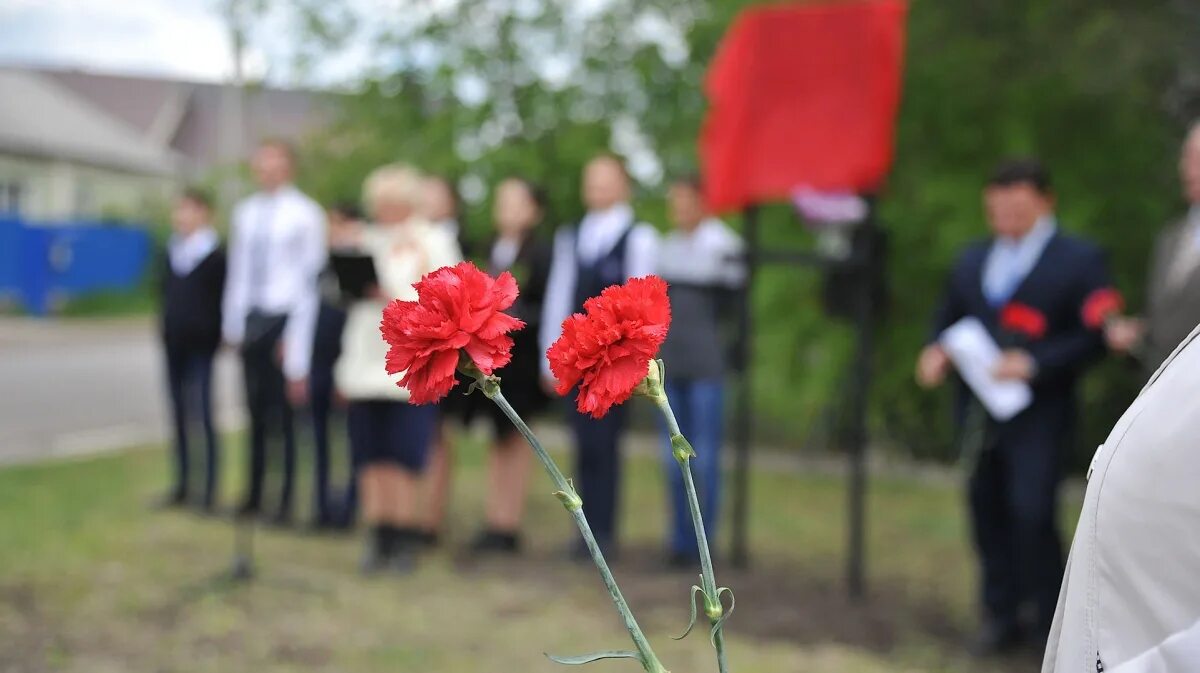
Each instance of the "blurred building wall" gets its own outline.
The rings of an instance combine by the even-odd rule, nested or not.
[[[146,175],[99,166],[93,166],[69,160],[0,153],[0,213],[16,214],[34,221],[49,221],[73,217],[109,217],[144,213],[170,197],[176,181],[173,175]]]
[[[257,142],[267,136],[299,141],[332,117],[321,93],[248,87],[240,144],[233,147],[221,140],[220,104],[229,87],[219,84],[57,69],[0,67],[0,176],[0,212],[35,220],[115,216],[141,219],[183,182],[202,182],[215,179],[216,173],[236,170]]]

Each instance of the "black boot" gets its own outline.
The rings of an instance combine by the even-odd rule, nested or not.
[[[1023,635],[1020,628],[1014,623],[991,620],[986,620],[978,633],[968,646],[968,650],[971,655],[978,658],[991,657],[1007,653],[1015,649],[1021,644]]]
[[[254,518],[259,515],[261,508],[259,502],[249,499],[244,499],[241,503],[234,511],[235,518],[244,519]]]
[[[393,543],[392,527],[384,525],[372,525],[368,531],[363,555],[359,564],[360,572],[366,575],[374,574],[381,571],[387,566]]]
[[[425,545],[422,536],[423,531],[413,528],[389,527],[392,538],[392,543],[390,547],[386,566],[390,571],[400,574],[407,574],[412,572],[416,566],[417,555]]]
[[[415,528],[410,530],[405,534],[411,534],[413,539],[419,547],[429,549],[436,548],[440,542],[440,535],[438,531],[427,529]]]
[[[511,555],[519,553],[521,545],[519,534],[512,531],[504,531],[492,529],[484,529],[477,534],[470,546],[471,552],[479,554],[500,554]]]
[[[219,512],[219,508],[214,497],[210,496],[207,496],[197,504],[196,507],[200,514],[207,516],[214,516]]]
[[[151,502],[152,509],[169,509],[182,507],[187,503],[187,495],[185,490],[181,487],[176,487]]]

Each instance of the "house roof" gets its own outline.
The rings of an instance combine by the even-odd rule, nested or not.
[[[0,68],[0,123],[0,150],[37,156],[66,158],[86,163],[149,174],[169,174],[177,169],[180,156],[170,148],[152,142],[134,127],[101,109],[83,97],[35,71]]]
[[[35,71],[69,89],[107,113],[184,156],[192,169],[200,171],[216,166],[242,161],[261,139],[271,137],[299,140],[329,121],[332,115],[324,94],[312,91],[251,86],[245,87],[244,110],[244,126],[240,144],[232,145],[221,137],[222,119],[234,101],[232,97],[236,90],[230,85],[129,75],[108,74],[77,70],[39,69]]]

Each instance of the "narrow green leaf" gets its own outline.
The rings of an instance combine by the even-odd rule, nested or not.
[[[720,600],[722,595],[727,594],[730,596],[730,606],[724,613],[725,616],[731,615],[735,608],[736,602],[734,594],[730,588],[726,587],[722,587],[718,589],[718,600]]]
[[[641,655],[635,651],[602,651],[593,653],[575,656],[564,657],[548,654],[544,655],[554,662],[565,665],[581,665],[605,659],[635,659],[641,661]]]
[[[679,637],[673,637],[674,640],[682,640],[691,632],[696,622],[697,615],[696,594],[699,593],[704,594],[703,589],[696,585],[692,585],[690,595],[690,616],[689,623],[685,631]]]

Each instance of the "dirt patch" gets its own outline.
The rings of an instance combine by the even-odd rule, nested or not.
[[[49,659],[55,651],[62,649],[62,644],[51,620],[45,613],[39,600],[37,590],[33,585],[25,583],[0,584],[0,671],[7,673],[38,673],[49,670]]]
[[[733,569],[722,563],[718,568],[719,584],[733,588],[736,594],[736,615],[727,623],[727,631],[744,639],[783,642],[802,646],[835,643],[885,656],[916,636],[942,652],[961,652],[973,625],[960,623],[934,596],[919,597],[899,584],[873,579],[867,596],[852,601],[841,581],[822,576],[821,572],[785,559],[761,558],[748,569]],[[612,566],[627,599],[648,628],[680,632],[686,627],[687,599],[692,584],[699,584],[698,572],[670,570],[664,566],[661,550],[646,546],[627,548]],[[456,559],[456,571],[470,575],[487,575],[519,584],[531,603],[563,586],[575,586],[595,570],[588,564],[570,563],[559,553],[531,553],[516,559]],[[1037,668],[1030,663],[1037,655],[1025,655],[1011,660],[994,660],[985,670],[1001,673],[1023,673]],[[527,602],[506,606],[505,611],[516,615],[528,609]],[[700,623],[690,638],[707,638],[706,624]]]

